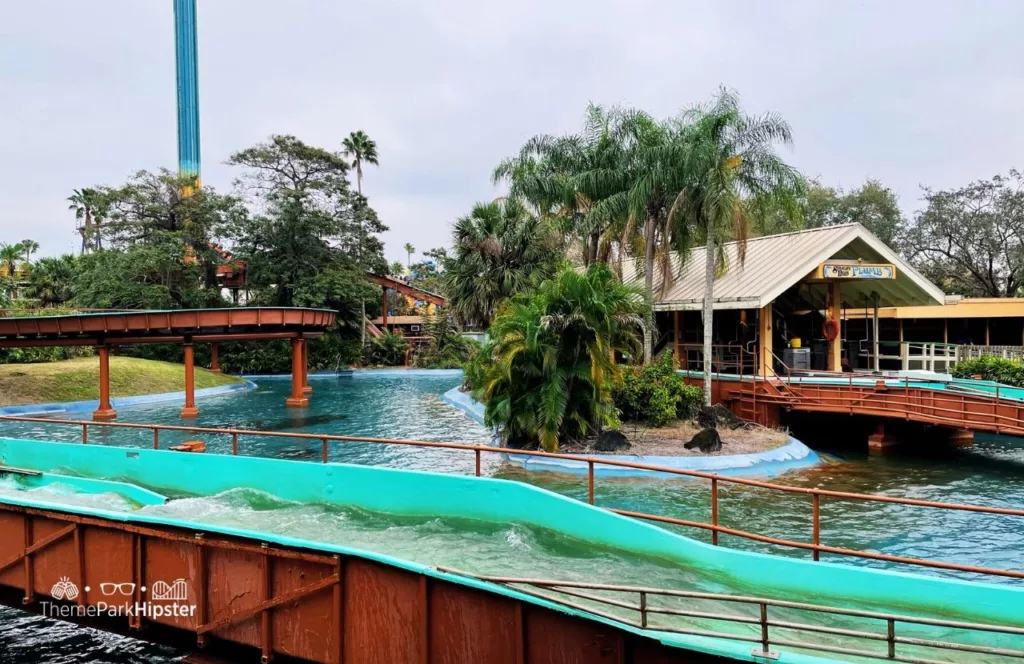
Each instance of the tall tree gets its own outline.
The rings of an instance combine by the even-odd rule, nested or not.
[[[31,255],[39,249],[39,243],[31,239],[27,239],[22,241],[19,245],[24,253],[25,255],[25,263],[28,264],[31,262]]]
[[[365,132],[359,130],[353,132],[342,141],[344,155],[352,160],[350,165],[356,169],[357,179],[357,192],[362,195],[361,186],[363,175],[362,166],[364,162],[373,165],[379,165],[377,147],[376,142],[369,138]]]
[[[16,276],[17,264],[21,257],[22,253],[21,247],[16,244],[0,244],[0,269],[2,269],[6,277],[13,280]]]
[[[586,110],[583,129],[580,133],[561,136],[537,135],[525,143],[518,154],[499,163],[492,173],[493,182],[508,182],[510,196],[527,202],[557,230],[565,236],[567,246],[572,250],[578,245],[583,264],[610,259],[619,237],[610,231],[615,220],[588,216],[596,197],[603,195],[606,191],[591,191],[584,188],[579,178],[581,174],[598,170],[618,168],[623,157],[621,144],[615,131],[620,113],[591,103]]]
[[[619,238],[619,243],[623,250],[638,258],[643,256],[644,293],[647,306],[644,330],[643,356],[646,364],[652,359],[655,333],[653,277],[657,260],[663,273],[662,287],[665,291],[671,286],[670,251],[688,248],[688,238],[684,228],[676,229],[671,227],[667,210],[685,181],[687,173],[679,168],[679,161],[686,152],[680,140],[682,125],[677,122],[660,122],[645,113],[634,110],[618,110],[613,113],[612,128],[615,143],[620,146],[611,162],[580,174],[572,179],[582,191],[588,192],[594,202],[587,213],[588,225],[607,224]]]
[[[974,297],[1020,297],[1024,286],[1024,175],[1012,169],[1007,175],[998,175],[989,180],[981,180],[958,189],[936,191],[925,187],[926,206],[909,225],[902,241],[902,251],[922,272],[946,291]]]
[[[99,192],[93,188],[73,189],[73,194],[66,199],[71,203],[69,210],[74,211],[76,218],[80,223],[79,231],[82,238],[81,253],[85,253],[92,248],[101,248],[101,241],[99,226],[102,220],[103,202]]]
[[[229,163],[244,169],[238,185],[254,195],[258,213],[233,230],[238,256],[247,262],[248,276],[257,302],[288,306],[325,306],[340,310],[339,322],[353,330],[362,329],[362,308],[366,301],[376,301],[379,289],[366,281],[365,272],[384,272],[383,246],[376,234],[386,229],[363,197],[352,194],[347,178],[349,167],[344,155],[307,144],[293,136],[272,136],[269,140],[237,153],[230,158]]]
[[[415,248],[412,244],[407,242],[403,247],[407,254],[407,269],[411,272],[411,255],[415,252]]]
[[[50,257],[41,258],[33,265],[28,277],[29,295],[39,300],[43,306],[52,306],[63,305],[71,300],[74,293],[73,284],[76,273],[76,260],[73,255],[67,254],[58,258]]]
[[[547,223],[531,213],[522,203],[513,198],[489,203],[477,203],[469,214],[456,220],[452,234],[453,254],[447,261],[441,279],[444,292],[448,298],[453,312],[463,324],[474,324],[485,328],[489,326],[497,308],[504,300],[537,284],[552,273],[560,241]]]
[[[187,299],[191,306],[219,305],[222,301],[216,273],[223,260],[217,248],[218,240],[229,228],[236,227],[247,217],[247,212],[239,199],[219,194],[213,187],[193,188],[193,176],[183,176],[164,169],[157,172],[139,171],[120,187],[100,187],[95,190],[104,208],[106,233],[111,247],[125,251],[143,248],[152,248],[149,261],[159,256],[167,260],[155,278],[166,280],[172,300],[181,307]]]
[[[743,261],[751,207],[786,196],[795,197],[803,187],[803,180],[797,171],[782,160],[775,152],[775,144],[790,144],[792,139],[789,126],[780,116],[773,114],[751,117],[742,112],[735,94],[722,90],[710,105],[696,108],[687,114],[687,124],[682,135],[682,150],[678,151],[681,181],[689,181],[678,193],[669,212],[669,223],[694,229],[686,239],[703,238],[705,242],[705,284],[703,300],[704,342],[704,395],[706,405],[711,403],[711,370],[713,323],[713,294],[717,268],[725,268],[723,246],[726,241],[739,241],[739,259]]]
[[[812,228],[857,222],[861,224],[892,248],[897,248],[900,233],[905,223],[895,192],[877,180],[869,179],[860,187],[849,191],[824,186],[817,182],[809,183],[807,194],[803,201],[803,215],[806,227]]]

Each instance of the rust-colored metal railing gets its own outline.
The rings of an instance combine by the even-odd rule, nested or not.
[[[771,650],[772,646],[786,646],[834,653],[918,664],[948,664],[948,660],[936,660],[898,651],[898,646],[905,646],[1024,659],[1024,650],[998,647],[948,640],[948,630],[970,631],[984,637],[994,634],[1024,636],[1024,627],[965,622],[900,614],[859,610],[761,597],[634,586],[590,583],[575,581],[477,575],[452,568],[438,567],[437,570],[504,586],[526,594],[643,629],[687,635],[727,639],[757,644],[751,656],[772,659],[778,658]],[[774,618],[769,613],[771,608],[878,621],[884,625],[885,632],[843,628]],[[686,600],[707,600],[747,606],[756,610],[756,616],[654,605],[653,598],[676,598]],[[685,627],[653,621],[658,616],[675,616],[753,626],[760,632],[756,635]],[[885,651],[864,649],[772,635],[772,628],[789,632],[809,632],[885,644]],[[899,635],[897,628],[901,624],[945,628],[943,639],[927,639]],[[637,620],[570,600],[566,596],[637,614]],[[636,603],[588,591],[633,595],[637,597]]]
[[[87,445],[89,428],[94,427],[133,429],[152,432],[152,449],[160,449],[160,431],[169,431],[207,434],[231,437],[232,454],[239,454],[239,436],[282,438],[319,441],[321,448],[321,462],[328,463],[330,443],[365,443],[410,446],[431,449],[459,450],[472,453],[475,458],[475,475],[481,476],[481,455],[486,454],[506,454],[574,461],[586,464],[589,504],[595,504],[596,465],[652,471],[673,476],[701,479],[710,481],[711,521],[696,521],[667,516],[613,508],[603,508],[614,513],[639,519],[710,531],[713,543],[718,544],[719,535],[724,534],[769,544],[810,551],[814,560],[819,560],[822,553],[960,572],[1024,579],[1024,570],[1002,569],[909,557],[828,545],[821,542],[821,504],[824,499],[892,504],[994,515],[1024,517],[1024,509],[995,507],[846,492],[823,489],[787,486],[751,479],[594,456],[508,449],[484,445],[294,432],[275,432],[191,426],[51,419],[39,417],[3,416],[0,421],[22,422],[79,427],[82,432],[82,443]],[[810,498],[812,523],[809,542],[780,538],[722,525],[719,504],[720,485],[724,483],[759,488],[787,494],[803,495]],[[845,530],[854,531],[854,526]]]

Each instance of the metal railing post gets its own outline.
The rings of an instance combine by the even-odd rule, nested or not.
[[[237,456],[238,452],[238,432],[232,432],[232,455]]]
[[[588,500],[589,504],[594,505],[594,460],[588,460]]]
[[[321,438],[322,454],[322,463],[328,463],[328,439],[325,437]]]
[[[718,519],[718,482],[717,478],[712,478],[711,483],[711,519],[713,528],[712,533],[712,544],[717,546],[719,542]]]
[[[481,474],[481,453],[480,449],[475,449],[475,476],[480,478]]]
[[[648,624],[647,611],[647,593],[644,591],[640,591],[639,596],[640,601],[639,604],[639,609],[641,620],[641,627],[646,629]]]
[[[895,620],[890,617],[887,621],[887,657],[890,659],[895,659],[896,653],[895,630]]]
[[[770,653],[769,632],[767,609],[768,605],[764,602],[760,602],[760,609],[761,642],[763,656],[768,657]]]
[[[82,424],[82,444],[87,444],[88,440],[88,429],[87,431],[88,424],[84,422]]]
[[[153,449],[158,451],[159,447],[159,429],[154,427],[153,430]]]
[[[813,553],[813,560],[817,562],[820,558],[820,494],[812,493],[812,542],[814,546]]]

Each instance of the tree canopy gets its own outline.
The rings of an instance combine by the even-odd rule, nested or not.
[[[998,175],[989,180],[976,181],[962,188],[946,190],[924,189],[926,207],[916,215],[904,233],[901,247],[906,256],[928,277],[948,292],[977,297],[1020,297],[1024,286],[1024,175],[1012,169],[1007,175]]]

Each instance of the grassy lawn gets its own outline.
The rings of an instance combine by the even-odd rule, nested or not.
[[[40,403],[93,400],[99,398],[99,372],[98,357],[87,357],[58,362],[33,364],[0,364],[0,406]],[[110,372],[111,396],[117,397],[184,391],[184,366],[180,364],[134,358],[112,356],[110,360]],[[240,379],[231,376],[214,374],[197,366],[195,370],[195,389],[238,383]]]

